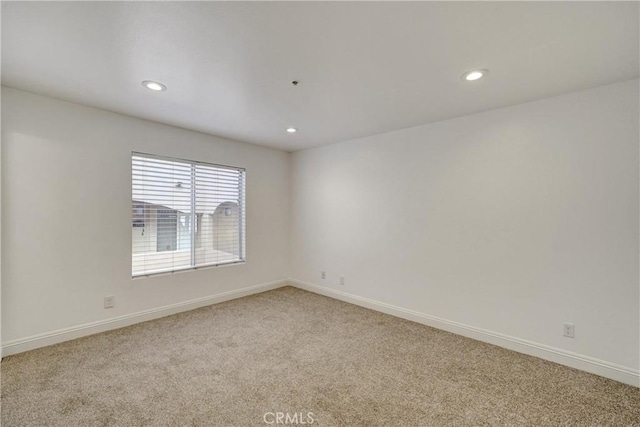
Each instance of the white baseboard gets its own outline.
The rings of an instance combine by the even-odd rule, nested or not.
[[[498,346],[591,373],[640,388],[640,372],[634,369],[553,347],[451,321],[389,304],[291,278],[290,284],[301,289],[309,291],[398,317]]]
[[[337,290],[291,278],[247,287],[139,312],[49,332],[2,343],[2,357],[106,331],[120,328],[190,310],[290,285],[309,291],[436,328],[526,354],[605,377],[640,388],[640,371],[630,368],[549,346],[459,323]]]
[[[3,357],[55,344],[106,331],[120,328],[190,310],[246,296],[263,292],[285,286],[290,284],[288,280],[284,279],[276,281],[260,284],[239,289],[168,305],[135,313],[89,323],[14,340],[2,343],[1,353]]]

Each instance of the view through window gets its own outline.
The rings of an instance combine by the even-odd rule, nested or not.
[[[243,262],[245,257],[244,233],[245,227],[245,169],[136,153],[132,153],[132,275],[137,276],[176,271],[206,266]]]

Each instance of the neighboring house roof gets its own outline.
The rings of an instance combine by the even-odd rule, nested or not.
[[[190,213],[190,207],[180,206],[176,204],[168,203],[161,204],[157,202],[148,201],[135,199],[131,199],[134,204],[142,204],[156,206],[167,209],[174,210],[184,213]],[[209,214],[213,214],[217,208],[221,205],[226,203],[230,203],[237,204],[237,200],[229,200],[224,202],[216,203],[209,203],[206,209],[201,205],[196,204],[196,213],[199,214],[205,213]]]

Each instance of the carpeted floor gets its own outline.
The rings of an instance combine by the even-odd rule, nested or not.
[[[2,426],[274,426],[279,412],[286,413],[279,421],[311,422],[324,426],[407,426],[548,425],[609,426],[640,425],[640,390],[610,380],[297,289],[288,287],[5,358],[2,363]]]

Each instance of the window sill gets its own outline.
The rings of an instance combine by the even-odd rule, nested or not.
[[[245,264],[247,260],[240,260],[238,261],[234,261],[216,264],[211,264],[203,265],[195,267],[187,267],[179,269],[168,271],[161,271],[143,274],[132,276],[132,280],[136,280],[166,275],[170,275],[192,271],[224,267],[236,266]]]

